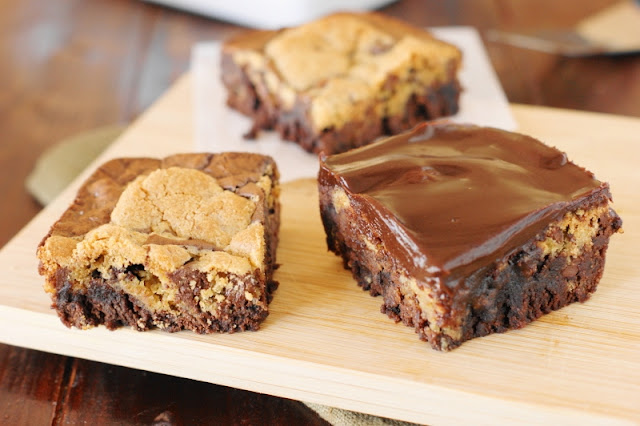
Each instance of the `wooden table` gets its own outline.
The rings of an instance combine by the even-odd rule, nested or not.
[[[133,1],[70,1],[30,2],[0,2],[0,148],[0,191],[5,198],[0,219],[0,246],[6,243],[40,208],[24,190],[23,182],[39,153],[62,138],[104,125],[131,122],[188,68],[190,45],[201,40],[221,39],[239,27]],[[147,424],[168,418],[179,424],[325,424],[316,414],[298,402],[213,385],[8,346],[0,345],[0,424],[90,423]],[[640,57],[569,59],[487,43],[489,54],[510,101],[640,116]],[[447,1],[405,0],[388,7],[385,11],[419,25],[474,25],[481,30],[491,28],[516,30],[569,25],[613,2],[601,0],[560,2],[545,0]]]

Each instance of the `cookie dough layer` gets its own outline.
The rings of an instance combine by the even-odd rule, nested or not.
[[[254,137],[260,129],[276,129],[285,139],[297,142],[307,151],[333,154],[372,142],[377,137],[384,134],[394,134],[412,127],[420,121],[457,113],[460,87],[456,77],[461,61],[460,51],[455,47],[432,37],[429,33],[379,13],[338,13],[299,27],[275,31],[252,31],[241,34],[225,42],[222,57],[223,81],[228,91],[228,104],[253,119],[254,125],[248,136]]]
[[[272,158],[253,154],[227,153],[223,154],[182,154],[159,160],[144,158],[112,160],[98,169],[80,189],[74,202],[39,245],[40,273],[46,277],[45,290],[52,295],[54,307],[65,325],[86,328],[102,324],[112,329],[125,324],[141,330],[157,327],[173,331],[188,329],[201,333],[220,331],[255,330],[268,314],[268,303],[277,285],[272,279],[279,230],[278,173]]]

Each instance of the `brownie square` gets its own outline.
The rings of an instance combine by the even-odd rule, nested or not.
[[[274,31],[247,31],[227,40],[222,49],[223,82],[228,92],[227,104],[253,119],[253,127],[247,136],[253,139],[260,129],[274,129],[286,140],[294,141],[310,152],[339,153],[371,142],[380,135],[397,133],[411,128],[420,121],[457,113],[460,88],[457,75],[461,62],[461,53],[455,46],[436,39],[428,32],[379,13],[337,13],[298,27]]]
[[[111,329],[125,324],[141,331],[156,327],[170,331],[186,329],[201,333],[255,330],[268,314],[268,304],[277,285],[273,280],[279,225],[279,187],[277,167],[271,157],[244,153],[182,154],[162,159],[140,158],[120,158],[105,163],[82,185],[73,203],[53,226],[38,248],[39,271],[45,278],[45,290],[51,295],[54,308],[65,325],[86,328],[102,324]]]
[[[382,311],[411,327],[436,350],[449,350],[472,338],[521,327],[544,314],[576,301],[584,302],[595,289],[603,271],[609,237],[621,228],[621,219],[610,207],[611,197],[608,184],[596,180],[593,174],[569,161],[565,154],[532,138],[491,128],[436,123],[422,125],[409,132],[346,153],[322,158],[319,176],[320,208],[329,249],[340,256],[362,288],[383,297]]]

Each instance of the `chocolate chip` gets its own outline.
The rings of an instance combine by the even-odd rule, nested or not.
[[[575,265],[569,265],[563,269],[562,274],[563,277],[568,278],[576,276],[578,273],[578,267]]]

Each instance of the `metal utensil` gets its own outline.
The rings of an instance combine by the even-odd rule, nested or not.
[[[489,30],[486,34],[488,40],[524,48],[572,57],[577,57],[601,55],[615,55],[640,53],[640,0],[627,0],[618,3],[600,12],[585,19],[571,29],[542,30],[529,33],[517,33],[495,30]]]

